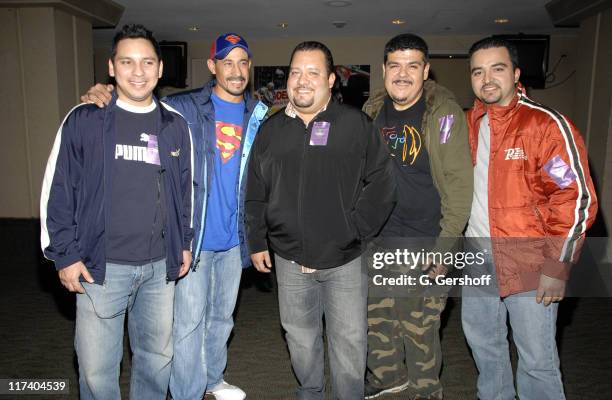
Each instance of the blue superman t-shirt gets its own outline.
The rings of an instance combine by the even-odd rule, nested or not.
[[[221,99],[213,93],[211,97],[215,112],[215,129],[216,139],[214,168],[207,206],[203,241],[202,248],[208,251],[225,251],[239,244],[238,231],[238,184],[241,154],[241,146],[243,134],[243,122],[245,107],[244,102],[236,103],[227,102]]]

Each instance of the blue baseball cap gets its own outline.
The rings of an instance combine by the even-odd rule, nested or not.
[[[213,42],[210,53],[210,59],[216,59],[221,60],[225,58],[229,52],[235,48],[239,47],[246,51],[250,59],[251,53],[249,50],[247,42],[241,36],[234,33],[227,33],[222,35],[221,35]]]

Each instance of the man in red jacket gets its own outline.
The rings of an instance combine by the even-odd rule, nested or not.
[[[466,234],[487,257],[482,267],[495,276],[497,285],[492,292],[473,286],[463,287],[462,316],[463,329],[479,370],[478,395],[480,399],[515,399],[515,392],[508,345],[506,320],[508,316],[518,351],[517,385],[518,397],[523,400],[564,399],[557,348],[555,341],[558,301],[563,299],[570,266],[575,260],[586,229],[593,223],[597,208],[597,201],[589,171],[586,151],[581,135],[565,116],[528,98],[519,82],[520,73],[516,48],[511,44],[494,36],[475,42],[470,51],[470,66],[472,87],[477,98],[473,107],[467,114],[471,149],[474,166],[474,195],[471,214]]]

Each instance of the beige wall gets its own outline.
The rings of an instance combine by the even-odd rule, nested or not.
[[[108,60],[110,56],[110,42],[108,47],[96,47],[94,50],[94,78],[96,83],[107,83],[109,78],[108,73]]]
[[[0,65],[0,75],[2,79],[0,98],[0,117],[3,122],[3,156],[0,165],[6,173],[0,174],[0,187],[6,188],[0,197],[0,217],[37,217],[39,213],[39,197],[45,165],[58,127],[64,115],[77,101],[77,93],[90,86],[93,81],[91,24],[59,10],[42,8],[0,8],[0,50],[2,54]]]
[[[560,59],[561,55],[567,55],[559,63],[555,73],[556,78],[555,81],[548,83],[549,89],[534,89],[529,91],[529,94],[534,100],[553,108],[561,112],[573,120],[577,114],[574,106],[576,86],[576,75],[575,71],[578,57],[576,49],[578,42],[577,35],[557,35],[551,36],[549,63],[549,73]],[[561,82],[569,77],[564,83]]]
[[[465,58],[439,59],[433,57],[430,61],[430,79],[435,79],[436,81],[450,90],[455,94],[456,99],[460,106],[466,109],[472,106],[474,100],[474,96],[471,87],[471,83],[468,77],[469,65],[469,59]]]
[[[20,22],[16,10],[10,9],[0,9],[0,47],[1,51],[0,62],[0,118],[3,122],[1,133],[4,150],[0,159],[0,169],[7,172],[0,175],[0,184],[3,189],[0,198],[0,213],[4,216],[29,216],[30,206],[30,195],[28,143],[23,96],[23,76],[21,68],[22,61],[21,52]]]

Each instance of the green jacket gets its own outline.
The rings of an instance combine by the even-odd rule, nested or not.
[[[440,237],[460,237],[468,221],[471,209],[473,190],[473,168],[469,147],[467,126],[464,112],[456,102],[452,93],[447,89],[431,80],[426,80],[424,87],[424,93],[426,101],[426,110],[423,118],[421,131],[424,136],[425,145],[429,156],[432,178],[441,200],[441,230]],[[381,90],[374,93],[363,106],[363,111],[373,119],[377,117],[384,104],[384,100],[387,95],[385,90]],[[453,121],[450,128],[450,136],[445,135],[441,125],[445,117],[452,115]],[[440,242],[438,249],[449,248],[450,244]],[[448,138],[443,144],[444,136]]]

